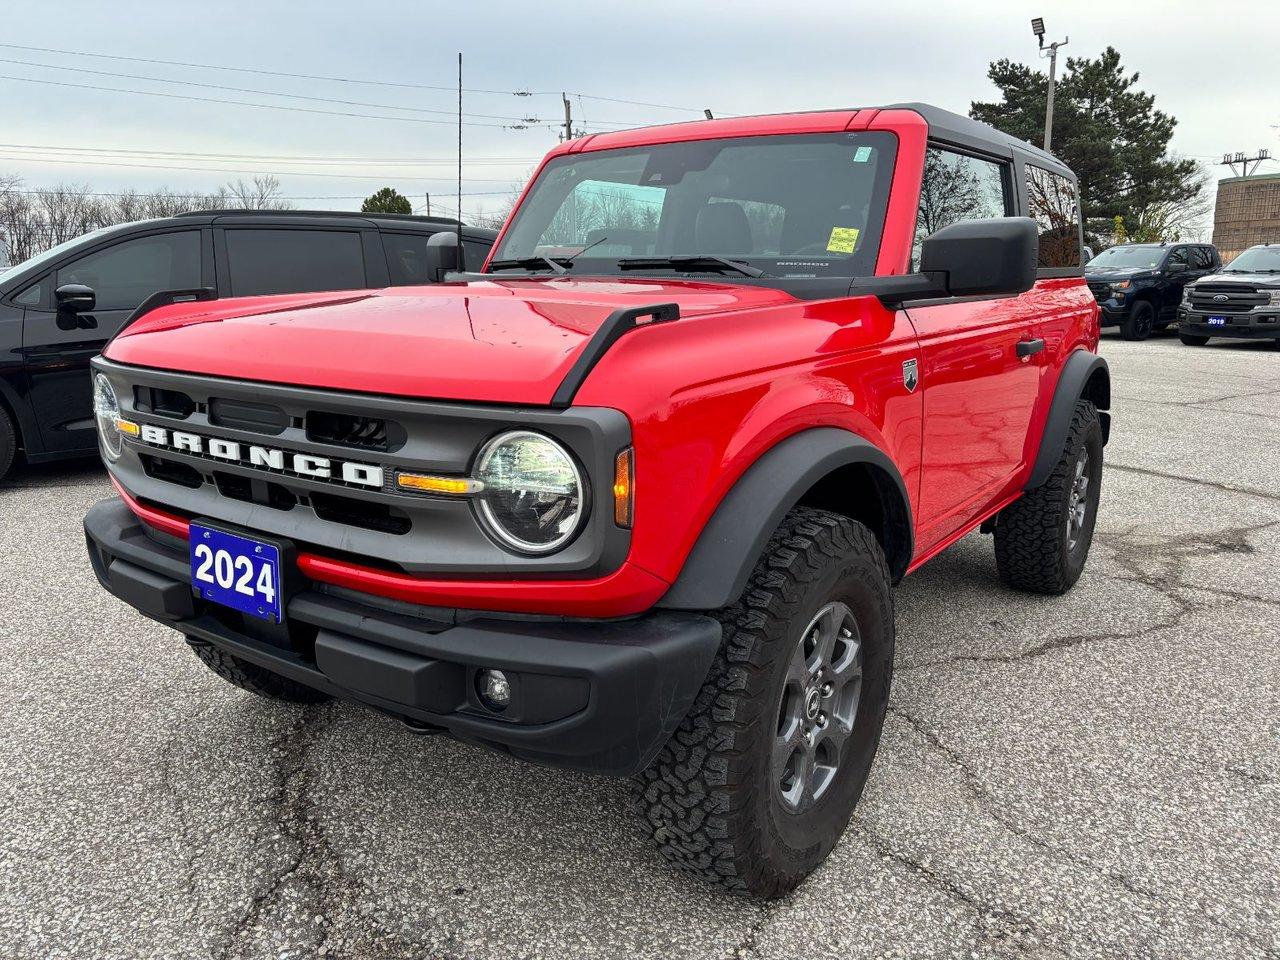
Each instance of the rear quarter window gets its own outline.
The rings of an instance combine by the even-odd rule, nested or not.
[[[1079,267],[1084,259],[1080,236],[1080,212],[1076,185],[1070,179],[1028,163],[1025,168],[1029,215],[1036,220],[1039,228],[1039,267],[1044,268],[1064,268]]]
[[[229,229],[224,231],[232,296],[245,296],[355,289],[367,287],[360,233],[353,231],[283,230],[259,229]]]

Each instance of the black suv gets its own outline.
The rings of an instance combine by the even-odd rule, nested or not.
[[[1209,244],[1162,243],[1158,244],[1128,244],[1113,246],[1089,260],[1085,267],[1085,278],[1101,309],[1101,326],[1118,325],[1122,336],[1128,340],[1144,340],[1155,330],[1163,330],[1175,321],[1185,284],[1218,270],[1221,262],[1216,248]]]
[[[1280,242],[1254,246],[1240,253],[1225,269],[1187,285],[1178,314],[1180,340],[1186,345],[1203,346],[1212,337],[1243,339],[1270,340],[1274,346],[1280,347]]]
[[[0,478],[6,473],[19,446],[31,463],[92,454],[97,450],[88,363],[144,300],[158,291],[205,288],[222,297],[376,288],[433,282],[428,240],[436,233],[456,237],[456,220],[415,216],[329,212],[208,211],[105,228],[60,245],[0,273]],[[478,269],[486,259],[497,231],[465,226],[461,230],[465,264]]]

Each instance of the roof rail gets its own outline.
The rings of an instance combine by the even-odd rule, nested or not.
[[[411,214],[377,213],[367,213],[359,211],[339,211],[276,209],[236,209],[212,209],[189,211],[174,215],[178,217],[224,216],[262,216],[301,217],[341,217],[365,219],[387,219],[439,224],[449,226],[460,226],[458,219]]]

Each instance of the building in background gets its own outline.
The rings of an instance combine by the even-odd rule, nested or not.
[[[1218,181],[1214,220],[1213,241],[1225,262],[1243,250],[1260,243],[1280,242],[1280,174],[1257,174],[1249,176],[1226,178]]]

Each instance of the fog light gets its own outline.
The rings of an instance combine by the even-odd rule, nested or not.
[[[510,682],[502,671],[485,669],[478,674],[477,682],[480,698],[485,706],[494,711],[504,710],[510,703],[512,694]]]

